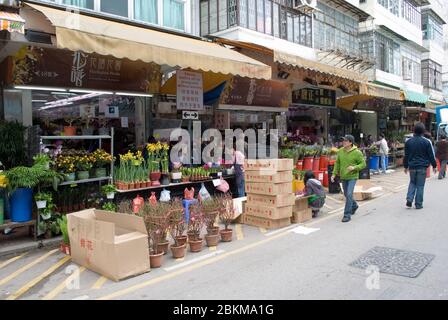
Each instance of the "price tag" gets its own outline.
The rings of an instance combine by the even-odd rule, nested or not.
[[[216,187],[220,185],[221,185],[221,179],[214,179],[213,182],[214,187]]]

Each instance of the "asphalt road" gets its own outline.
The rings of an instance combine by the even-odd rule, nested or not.
[[[260,299],[448,299],[448,274],[446,267],[448,260],[448,207],[447,202],[448,180],[440,181],[432,178],[427,186],[423,211],[405,208],[405,189],[402,184],[406,179],[401,172],[390,179],[398,181],[399,187],[388,188],[382,197],[362,203],[361,207],[350,223],[344,224],[340,222],[343,213],[337,209],[327,212],[326,216],[305,225],[305,230],[318,229],[307,235],[295,233],[296,225],[278,231],[268,231],[241,225],[236,226],[234,241],[196,254],[189,253],[184,260],[177,261],[167,256],[163,267],[141,276],[115,283],[87,270],[81,269],[80,288],[68,289],[64,283],[68,276],[65,272],[71,262],[58,252],[47,251],[31,252],[13,261],[7,260],[0,261],[0,299],[198,299],[226,300]],[[412,278],[368,271],[350,266],[353,261],[374,247],[385,247],[431,254],[436,256],[417,278]],[[44,263],[36,260],[46,255]]]

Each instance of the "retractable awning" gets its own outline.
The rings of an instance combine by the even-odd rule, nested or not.
[[[126,24],[52,8],[34,4],[27,4],[47,17],[55,28],[57,47],[74,51],[94,52],[103,55],[112,55],[118,58],[127,58],[134,61],[139,60],[175,67],[188,68],[225,74],[239,75],[245,77],[264,79],[270,79],[272,74],[270,67],[258,61],[215,43],[190,38]]]
[[[375,98],[380,98],[401,101],[401,91],[399,90],[377,84],[371,83],[365,83],[360,86],[360,94],[346,97],[339,98],[337,101],[337,106],[342,109],[349,111],[352,111],[356,103],[369,100]]]
[[[19,14],[8,12],[0,11],[0,31],[5,30],[9,31],[10,32],[18,32],[24,34],[24,31],[25,21]]]
[[[403,88],[401,95],[402,96],[402,100],[404,100],[421,104],[426,104],[429,100],[429,96],[424,94],[409,90],[404,90]]]

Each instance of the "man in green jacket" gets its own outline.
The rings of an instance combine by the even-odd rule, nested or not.
[[[343,147],[338,152],[338,154],[331,180],[334,183],[336,176],[340,176],[342,182],[344,193],[346,200],[344,215],[342,222],[348,222],[351,220],[351,216],[355,214],[356,210],[358,209],[358,205],[353,198],[353,195],[357,180],[359,179],[359,172],[366,167],[366,162],[362,153],[354,144],[355,140],[352,135],[346,135],[343,139]]]

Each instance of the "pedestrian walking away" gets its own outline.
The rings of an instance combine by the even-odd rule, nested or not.
[[[348,222],[351,220],[351,216],[354,215],[358,208],[358,203],[354,200],[353,195],[356,184],[359,177],[359,172],[363,170],[366,166],[366,162],[362,153],[354,144],[355,140],[352,135],[346,135],[343,139],[343,147],[339,150],[331,179],[333,183],[338,175],[342,182],[343,189],[346,200],[344,212],[344,216],[341,222]]]
[[[439,179],[444,179],[446,176],[446,167],[448,163],[448,143],[446,135],[441,135],[440,139],[441,140],[436,143],[436,157],[439,161],[440,162],[440,166]]]
[[[319,213],[320,209],[324,206],[326,197],[325,190],[320,181],[316,179],[314,173],[311,171],[307,171],[304,176],[305,190],[305,195],[311,197],[307,200],[309,205],[312,210],[312,218],[316,218]]]
[[[423,209],[424,187],[425,187],[427,171],[429,166],[432,165],[434,173],[437,173],[437,165],[434,150],[430,140],[424,137],[425,127],[423,123],[417,123],[414,129],[414,137],[408,140],[405,145],[405,150],[404,163],[405,173],[410,175],[410,181],[407,196],[406,206],[412,208],[415,199],[415,209]]]

